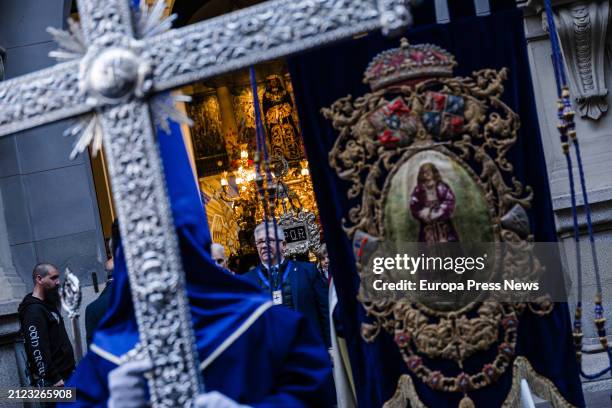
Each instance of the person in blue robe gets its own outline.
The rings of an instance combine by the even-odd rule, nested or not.
[[[327,407],[333,401],[331,384],[331,367],[324,344],[309,321],[301,315],[284,307],[273,305],[267,294],[245,279],[231,274],[216,266],[210,255],[211,239],[203,206],[200,201],[178,125],[172,122],[172,135],[158,133],[158,139],[172,212],[182,258],[200,364],[206,391],[196,402],[206,400],[222,400],[226,402],[225,407],[238,407],[242,404],[254,407]],[[141,373],[144,369],[135,362],[119,367],[121,356],[135,347],[138,341],[138,333],[130,291],[123,249],[120,243],[115,256],[114,282],[109,309],[94,336],[90,351],[83,359],[66,385],[77,389],[77,403],[65,403],[66,407],[97,407],[114,406],[118,395],[113,396],[113,379],[128,394],[133,391],[131,406],[141,406],[135,402],[147,392]],[[120,371],[127,366],[133,371],[127,375]],[[127,406],[129,401],[121,401],[120,406]],[[135,378],[141,380],[130,383]]]

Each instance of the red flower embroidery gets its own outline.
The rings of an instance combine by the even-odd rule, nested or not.
[[[414,61],[419,63],[423,61],[425,56],[426,55],[422,52],[418,51],[414,51],[410,53],[410,56]]]
[[[516,328],[517,324],[517,319],[512,316],[508,316],[502,320],[502,324],[505,329],[514,328]]]
[[[433,390],[440,389],[442,386],[442,382],[443,376],[441,372],[439,371],[433,371],[430,375],[429,379],[428,384]]]
[[[464,123],[464,119],[461,117],[457,116],[453,116],[450,120],[450,132],[454,134],[461,132],[463,128]]]
[[[447,62],[448,59],[445,55],[434,50],[431,51],[431,52],[433,56],[434,56],[439,60],[442,62]]]
[[[509,357],[511,357],[514,355],[514,351],[512,346],[507,343],[503,342],[505,343],[500,344],[498,350],[503,354]]]
[[[391,66],[392,66],[397,69],[397,68],[401,67],[401,65],[403,62],[405,58],[402,52],[399,54],[392,55],[389,61]]]
[[[405,347],[408,343],[410,339],[410,335],[409,334],[404,332],[405,333],[399,333],[395,335],[395,340],[396,344],[401,347]]]
[[[408,114],[412,111],[405,104],[401,99],[397,99],[392,103],[388,105],[388,115],[393,114],[397,114],[399,115],[404,114]]]
[[[407,359],[407,366],[412,370],[414,370],[421,366],[422,362],[422,360],[419,356],[413,355]]]
[[[382,134],[378,136],[378,139],[383,146],[387,148],[392,148],[396,146],[400,139],[396,137],[391,130],[387,129]]]
[[[499,373],[496,367],[491,364],[487,364],[483,367],[482,371],[485,377],[491,382],[495,381],[498,377]]]
[[[384,67],[384,63],[382,61],[377,63],[372,67],[371,71],[371,75],[374,76],[378,76],[382,71]]]
[[[446,95],[439,93],[432,93],[432,98],[434,102],[434,109],[440,111],[444,110],[446,99]]]
[[[468,390],[471,385],[471,380],[469,375],[465,373],[461,372],[456,378],[456,383],[458,387],[464,391],[464,392]]]

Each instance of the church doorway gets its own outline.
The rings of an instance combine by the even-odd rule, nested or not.
[[[184,112],[194,122],[192,127],[183,126],[183,132],[196,177],[206,208],[209,226],[213,240],[223,245],[230,256],[230,269],[242,273],[258,262],[253,239],[253,229],[266,216],[255,178],[256,128],[254,101],[249,71],[245,69],[227,74],[184,88],[180,91],[192,98],[191,102],[184,105]],[[287,236],[289,256],[314,259],[313,249],[321,242],[318,212],[308,162],[305,154],[290,74],[284,60],[273,60],[254,66],[257,85],[257,97],[261,110],[261,118],[268,152],[274,189],[272,203],[277,221],[282,222]],[[177,15],[175,26],[192,24],[259,3],[262,0],[210,0],[198,2],[183,0],[168,0],[168,9]]]
[[[209,227],[213,241],[223,245],[230,261],[230,269],[242,274],[259,262],[254,243],[253,230],[265,217],[270,208],[264,206],[257,185],[254,159],[257,151],[254,101],[249,70],[244,69],[192,84],[177,91],[192,98],[190,102],[178,102],[176,108],[191,120],[192,126],[182,125],[181,129],[194,174],[207,214]],[[315,260],[314,252],[321,242],[319,217],[308,162],[305,154],[290,74],[285,60],[273,60],[254,66],[256,87],[266,145],[269,156],[271,182],[267,184],[267,204],[272,205],[275,217],[287,234],[287,255],[294,258]],[[174,26],[187,25],[258,3],[258,0],[222,1],[211,0],[198,3],[179,0],[167,0],[166,13],[178,14]],[[106,240],[110,239],[111,225],[115,216],[110,185],[107,175],[104,151],[92,158],[92,170],[103,232]],[[72,17],[78,20],[78,11],[74,8]]]
[[[238,272],[244,272],[258,262],[253,240],[253,230],[265,217],[266,212],[256,180],[255,155],[257,151],[256,136],[256,119],[253,93],[248,70],[241,70],[184,88],[182,92],[191,97],[191,102],[185,105],[185,113],[193,122],[193,127],[183,129],[188,134],[187,143],[194,170],[207,212],[210,230],[214,241],[223,245],[230,256],[231,267]],[[318,212],[314,196],[309,167],[304,151],[290,75],[284,61],[278,60],[258,65],[255,69],[259,103],[274,190],[268,200],[273,204],[276,220],[283,223],[286,230],[300,218],[303,229],[298,229],[286,239],[299,241],[308,235],[306,217],[316,224]],[[293,255],[308,256],[308,251],[297,251]]]

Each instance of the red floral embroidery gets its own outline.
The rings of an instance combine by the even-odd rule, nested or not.
[[[515,318],[512,316],[508,316],[502,320],[502,324],[505,329],[514,328],[516,328],[517,322],[516,318]]]
[[[413,355],[407,359],[407,366],[412,370],[414,370],[421,366],[422,362],[422,360],[419,356]]]
[[[431,50],[432,55],[433,55],[439,60],[442,62],[444,62],[448,61],[448,57],[443,54],[434,50]]]
[[[450,121],[451,132],[453,133],[457,133],[461,132],[462,129],[464,124],[464,120],[462,117],[454,116],[453,116]]]
[[[425,55],[423,52],[419,51],[414,51],[410,53],[411,60],[412,58],[414,61],[419,63],[423,61],[425,57]]]
[[[442,386],[442,382],[443,376],[441,372],[439,371],[433,371],[430,375],[429,379],[428,384],[432,389],[436,390],[441,388]]]
[[[371,75],[378,76],[382,71],[384,67],[384,62],[382,61],[380,61],[373,66],[371,70]]]
[[[456,383],[458,387],[464,391],[468,390],[471,384],[471,380],[469,375],[465,373],[461,372],[456,378]]]
[[[389,111],[388,115],[393,114],[399,114],[397,115],[405,114],[409,114],[411,111],[409,107],[400,99],[397,99],[392,103],[388,105],[388,111]]]
[[[434,102],[434,109],[438,111],[440,111],[444,110],[445,106],[446,99],[446,95],[439,93],[432,93],[432,98]]]
[[[484,375],[489,381],[490,382],[492,382],[496,380],[499,374],[499,373],[498,369],[493,365],[491,364],[487,364],[483,367],[482,371]]]
[[[514,354],[514,350],[512,346],[505,342],[501,344],[500,344],[498,350],[503,354],[509,357],[512,357]]]
[[[392,148],[396,146],[399,141],[399,138],[395,136],[391,130],[387,129],[382,134],[378,136],[378,139],[383,146],[387,148]]]
[[[410,335],[409,334],[404,332],[405,333],[399,333],[395,335],[395,340],[396,344],[401,347],[405,347],[408,343],[410,339]]]
[[[405,59],[405,56],[401,53],[400,53],[392,56],[391,57],[389,63],[390,61],[390,65],[397,69],[398,68],[400,68]]]

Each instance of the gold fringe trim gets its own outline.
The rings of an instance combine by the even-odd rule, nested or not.
[[[411,376],[407,374],[400,375],[400,378],[394,396],[383,405],[383,408],[405,408],[408,406],[412,408],[428,408],[420,399],[415,389],[413,381]]]
[[[552,381],[537,373],[527,359],[521,355],[515,359],[513,366],[513,371],[512,386],[501,408],[522,408],[520,393],[520,383],[523,377],[529,385],[531,392],[541,398],[551,403],[554,408],[573,408],[575,407],[565,400]],[[411,376],[407,374],[403,374],[398,381],[396,391],[392,398],[383,404],[383,408],[406,408],[407,405],[413,408],[428,408],[420,399],[414,386]]]

